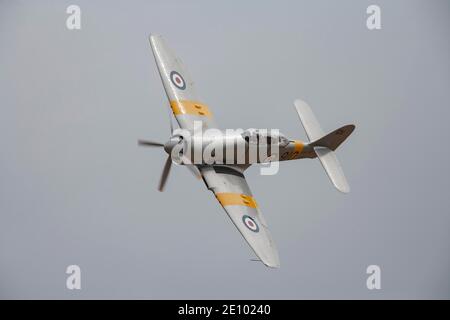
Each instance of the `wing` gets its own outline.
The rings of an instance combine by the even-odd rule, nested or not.
[[[257,204],[253,197],[242,171],[244,171],[238,166],[207,166],[199,168],[201,172],[208,189],[212,190],[218,200],[234,224],[258,257],[267,267],[279,268],[279,259],[276,247],[270,233],[265,220],[258,208]]]
[[[164,40],[161,36],[151,35],[149,39],[161,79],[173,113],[180,127],[184,129],[193,130],[195,121],[202,125],[204,129],[217,127],[208,106],[199,100],[197,96],[194,84],[187,71],[180,59],[176,57],[170,48],[166,44]]]

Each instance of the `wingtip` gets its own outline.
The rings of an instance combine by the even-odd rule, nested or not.
[[[279,256],[277,251],[273,246],[272,249],[264,252],[259,252],[259,253],[253,248],[254,251],[257,257],[256,259],[250,259],[253,261],[258,261],[263,263],[266,267],[274,269],[280,268],[280,263]]]
[[[267,267],[272,269],[276,269],[280,268],[280,264],[279,261],[273,262],[269,262],[265,260],[263,260],[259,258],[255,259],[250,259],[250,261],[254,261],[261,262]]]
[[[278,269],[280,268],[280,264],[279,263],[275,264],[271,264],[265,263],[263,262],[265,266],[271,269]]]
[[[280,268],[280,262],[278,254],[279,253],[275,250],[270,253],[272,254],[267,255],[264,257],[259,257],[261,261],[265,266],[269,268],[276,269]]]

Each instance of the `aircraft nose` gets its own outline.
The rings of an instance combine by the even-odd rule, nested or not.
[[[178,138],[172,138],[164,144],[164,149],[169,155],[172,152],[173,148],[181,142],[180,138],[176,137]]]
[[[167,141],[164,145],[164,149],[166,152],[166,153],[170,154],[171,151],[175,145],[172,140]]]

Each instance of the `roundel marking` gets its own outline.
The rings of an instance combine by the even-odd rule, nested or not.
[[[245,226],[250,230],[254,232],[259,232],[259,227],[255,220],[251,217],[247,215],[244,215],[242,218],[242,220]]]
[[[184,78],[178,72],[174,71],[173,70],[170,74],[170,79],[171,81],[178,89],[183,90],[186,88],[186,84]]]

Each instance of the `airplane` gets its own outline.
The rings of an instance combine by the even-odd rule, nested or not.
[[[339,162],[334,152],[355,129],[353,124],[343,126],[325,135],[308,104],[301,100],[295,100],[294,105],[309,141],[292,140],[280,133],[273,134],[269,131],[249,129],[239,133],[226,134],[208,139],[209,143],[232,141],[231,149],[244,148],[246,157],[239,159],[235,156],[226,162],[216,161],[212,164],[203,160],[195,162],[191,154],[196,152],[186,152],[200,147],[200,152],[204,151],[205,143],[195,144],[194,135],[183,134],[172,128],[172,113],[181,129],[187,134],[195,130],[195,123],[205,129],[219,129],[209,107],[197,97],[194,84],[182,62],[167,45],[164,39],[159,35],[150,35],[149,40],[155,60],[169,103],[171,137],[166,144],[149,140],[139,140],[138,145],[163,148],[168,154],[158,186],[158,191],[163,191],[173,162],[186,166],[198,177],[203,180],[207,188],[213,192],[216,198],[243,237],[263,264],[271,268],[279,268],[280,264],[278,252],[265,220],[247,183],[244,173],[247,168],[253,164],[274,161],[284,161],[308,158],[318,158],[332,183],[341,192],[348,193],[350,189]],[[278,158],[264,158],[258,156],[250,160],[248,156],[253,141],[263,141],[268,144],[274,141],[278,144]],[[174,151],[178,146],[178,152]]]

